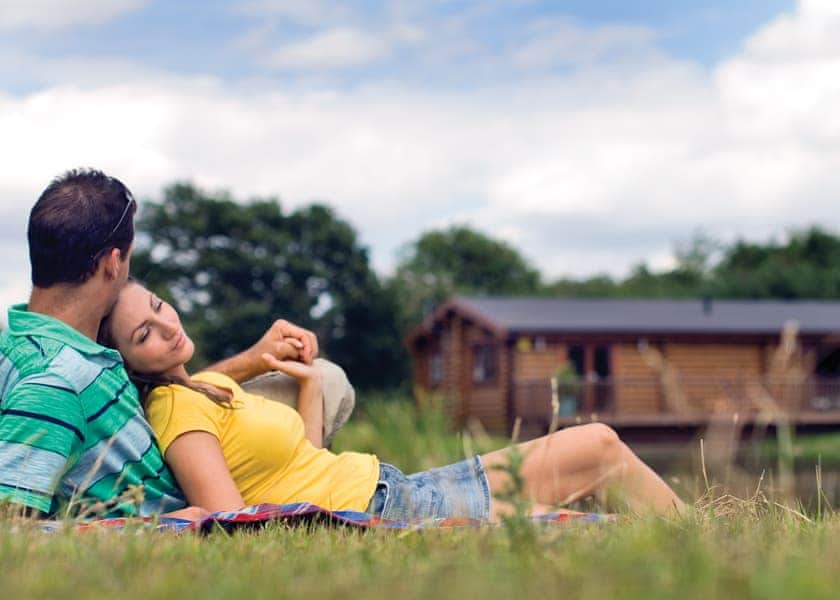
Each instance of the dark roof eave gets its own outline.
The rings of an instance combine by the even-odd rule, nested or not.
[[[616,326],[583,325],[579,326],[566,324],[562,326],[542,325],[524,325],[492,317],[476,305],[474,299],[463,297],[454,297],[443,303],[418,326],[413,329],[405,338],[404,342],[409,349],[419,340],[430,335],[436,324],[453,312],[489,331],[500,339],[507,339],[515,335],[585,335],[655,337],[674,336],[704,338],[723,337],[730,338],[740,336],[753,339],[760,338],[778,337],[781,333],[782,326],[775,327],[761,326],[754,328],[733,324],[728,327],[703,326],[696,324],[691,327],[684,327],[669,325],[659,328],[655,326],[643,327],[637,324],[628,324]],[[816,329],[812,326],[799,331],[800,336],[811,338],[840,338],[840,330],[830,329]]]
[[[505,338],[510,333],[506,327],[476,310],[468,302],[456,297],[438,306],[422,323],[409,332],[404,341],[405,345],[410,348],[417,340],[430,334],[436,322],[440,321],[450,312],[455,312],[482,326],[501,339]]]
[[[512,335],[520,334],[531,335],[545,334],[550,335],[572,335],[585,334],[641,336],[659,335],[719,336],[779,336],[783,329],[751,329],[747,330],[721,329],[698,329],[648,328],[644,329],[632,328],[625,329],[613,328],[584,327],[580,328],[555,328],[531,326],[511,326],[506,329]],[[840,336],[840,331],[834,330],[800,330],[798,335],[813,337]]]

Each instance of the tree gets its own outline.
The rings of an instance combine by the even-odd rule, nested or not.
[[[806,230],[792,233],[784,245],[776,243],[760,244],[739,241],[726,251],[723,258],[714,270],[718,291],[721,296],[745,298],[774,298],[793,299],[800,298],[837,299],[840,295],[840,238],[818,227],[814,227]]]
[[[274,198],[237,203],[226,193],[208,194],[188,184],[175,184],[164,190],[162,203],[146,202],[138,222],[137,250],[132,260],[132,272],[177,307],[198,351],[194,363],[205,363],[231,355],[253,343],[275,318],[284,318],[317,332],[323,354],[344,367],[354,384],[361,388],[388,387],[401,383],[407,363],[396,327],[396,302],[392,293],[384,289],[369,264],[367,250],[359,245],[354,229],[325,206],[313,205],[285,215]]]
[[[463,226],[457,226],[441,231],[432,231],[425,233],[407,247],[406,254],[400,262],[389,286],[400,299],[403,329],[416,325],[437,304],[454,294],[522,295],[540,293],[540,276],[512,246]]]
[[[758,243],[741,240],[726,246],[701,233],[697,234],[688,242],[675,247],[675,268],[654,273],[643,263],[636,266],[628,277],[618,281],[605,276],[579,280],[563,279],[546,287],[552,295],[589,297],[696,298],[709,295],[720,298],[833,299],[840,298],[840,237],[818,227],[793,232],[785,243],[774,242]]]

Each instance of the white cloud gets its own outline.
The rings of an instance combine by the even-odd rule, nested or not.
[[[70,2],[66,0],[3,0],[0,10],[0,31],[22,29],[52,31],[79,26],[95,25],[107,22],[117,17],[137,10],[148,4],[149,0],[74,0]]]
[[[593,62],[608,57],[614,57],[631,53],[650,52],[657,37],[655,32],[647,27],[619,25],[610,25],[593,28],[585,28],[570,20],[552,20],[539,23],[533,28],[527,39],[511,51],[511,61],[516,67],[528,69],[537,69]]]
[[[261,18],[275,18],[305,25],[320,25],[345,21],[352,17],[352,11],[344,3],[333,0],[253,0],[236,7],[237,12]]]
[[[141,196],[157,196],[162,184],[187,177],[204,186],[229,188],[238,196],[276,194],[291,208],[315,199],[330,202],[355,225],[381,269],[392,261],[392,250],[427,228],[455,222],[471,224],[512,241],[549,276],[606,271],[617,275],[642,258],[666,266],[672,245],[701,227],[713,236],[762,238],[814,222],[839,229],[840,163],[840,65],[831,35],[817,48],[808,32],[836,27],[840,15],[813,1],[759,29],[738,55],[709,71],[657,55],[633,65],[590,64],[565,77],[534,77],[513,86],[436,93],[386,86],[303,92],[286,88],[237,88],[209,79],[157,79],[136,75],[124,82],[79,87],[66,84],[20,98],[0,96],[0,164],[5,165],[0,187],[0,221],[22,226],[31,203],[53,175],[75,165],[94,165],[120,177]],[[14,293],[26,288],[26,262],[18,262],[16,280],[8,264],[1,276]],[[783,53],[784,40],[801,40]]]
[[[385,39],[374,34],[348,28],[336,28],[319,33],[307,39],[288,44],[273,52],[266,58],[265,64],[273,68],[302,70],[307,69],[331,69],[343,67],[364,65],[381,59],[389,53],[390,45]]]
[[[305,39],[287,44],[271,52],[261,61],[268,67],[281,70],[312,71],[364,66],[387,58],[397,49],[404,46],[416,45],[425,39],[425,34],[421,29],[405,24],[400,24],[381,31],[368,31],[344,27],[340,27],[321,31]],[[244,44],[267,45],[269,42],[266,30],[262,30],[243,40]]]

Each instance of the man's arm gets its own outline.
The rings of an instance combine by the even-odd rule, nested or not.
[[[318,353],[318,345],[316,336],[312,332],[297,326],[284,320],[277,320],[252,347],[234,356],[211,365],[204,370],[219,372],[228,376],[240,383],[264,373],[269,370],[262,358],[262,354],[269,354],[280,360],[298,360],[310,365]]]
[[[78,452],[81,447],[86,423],[80,407],[78,397],[72,391],[50,386],[31,384],[22,384],[14,388],[3,402],[3,409],[0,415],[0,499],[46,514],[50,513],[54,496],[63,475],[67,469],[70,456]]]

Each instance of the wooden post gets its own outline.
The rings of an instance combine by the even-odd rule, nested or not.
[[[584,381],[584,415],[588,417],[594,411],[595,401],[595,392],[592,380],[592,376],[595,372],[594,363],[594,347],[587,344],[584,348],[584,373],[583,377]]]

